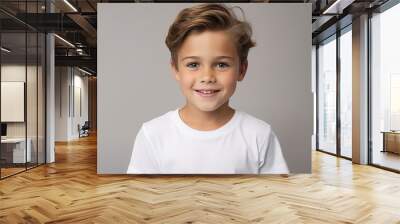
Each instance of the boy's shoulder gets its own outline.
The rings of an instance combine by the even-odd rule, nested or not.
[[[174,133],[174,116],[176,111],[172,110],[165,113],[161,115],[143,123],[141,129],[146,133],[147,137],[151,138],[163,136],[173,133]]]
[[[171,110],[173,111],[169,111],[160,116],[154,118],[150,120],[143,123],[142,128],[145,129],[146,132],[152,132],[152,133],[160,131],[163,132],[167,131],[166,129],[170,128],[172,123],[174,123],[173,118],[174,120],[174,113],[177,111]]]
[[[246,130],[252,130],[258,132],[264,133],[267,131],[271,131],[271,125],[264,121],[254,116],[242,111],[240,111],[241,117],[242,117],[241,122],[241,126]]]

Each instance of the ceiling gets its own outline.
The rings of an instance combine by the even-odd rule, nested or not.
[[[15,49],[15,54],[24,54],[25,38],[23,38],[26,27],[31,31],[48,32],[55,32],[60,38],[55,38],[56,50],[56,65],[60,65],[79,66],[95,73],[96,69],[97,45],[96,47],[97,33],[97,3],[103,3],[107,2],[118,3],[139,3],[194,2],[223,2],[208,0],[197,1],[177,0],[80,0],[47,0],[48,5],[46,10],[46,0],[25,1],[11,0],[1,0],[0,5],[0,21],[2,34],[2,44]],[[347,17],[356,15],[385,3],[388,0],[340,0],[340,4],[334,4],[335,0],[259,0],[235,1],[231,0],[226,2],[258,2],[281,3],[311,3],[313,16],[310,22],[313,26],[313,42],[317,41],[325,36],[330,35],[329,30],[338,20]],[[28,54],[36,49],[35,43],[29,43],[27,50]],[[322,13],[328,8],[333,9],[327,14]],[[74,47],[62,40],[66,40],[74,45]],[[48,13],[52,7],[52,13]]]

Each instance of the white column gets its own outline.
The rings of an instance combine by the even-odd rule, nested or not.
[[[47,145],[46,152],[46,163],[51,163],[55,161],[54,135],[55,133],[55,68],[55,52],[54,35],[50,33],[46,36],[47,53],[46,51],[47,68],[46,85],[47,83],[46,101],[47,105],[46,112],[47,117],[46,118],[46,147]]]
[[[55,47],[54,34],[50,33],[46,35],[46,63],[47,61],[46,68],[46,163],[50,163],[55,162],[55,147],[54,143],[55,125]],[[54,12],[54,7],[51,1],[46,1],[47,12]]]
[[[361,16],[353,20],[352,29],[353,33],[352,34],[352,60],[353,64],[352,69],[353,76],[352,83],[352,92],[353,96],[352,105],[352,159],[354,163],[363,164],[367,164],[368,160],[368,81],[368,60],[367,62],[368,54],[368,15],[361,15]]]

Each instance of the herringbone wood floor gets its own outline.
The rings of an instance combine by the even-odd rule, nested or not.
[[[90,137],[75,142],[56,144],[56,163],[39,167],[21,174],[0,181],[0,223],[173,223],[374,223],[400,223],[400,175],[368,166],[353,165],[350,161],[336,158],[319,152],[313,152],[313,173],[309,175],[271,176],[151,176],[136,176],[118,175],[100,176],[96,174],[96,138]]]

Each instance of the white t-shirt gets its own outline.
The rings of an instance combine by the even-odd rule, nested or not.
[[[127,172],[129,174],[288,174],[289,171],[281,150],[279,142],[270,125],[244,112],[236,110],[232,118],[220,128],[209,131],[202,131],[194,129],[189,126],[181,120],[178,109],[144,123],[138,133],[134,144],[132,156]]]

